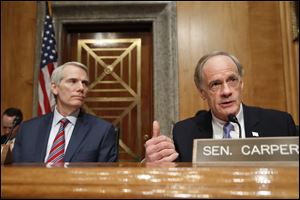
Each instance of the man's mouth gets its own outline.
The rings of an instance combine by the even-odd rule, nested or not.
[[[222,102],[220,105],[223,107],[229,107],[233,105],[234,101],[224,101],[226,102]]]
[[[83,100],[84,98],[84,96],[73,96],[73,98],[79,99]]]

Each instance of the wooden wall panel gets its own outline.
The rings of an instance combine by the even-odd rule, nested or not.
[[[206,101],[203,101],[200,97],[193,81],[194,70],[197,63],[201,56],[211,51],[220,50],[226,51],[236,55],[244,66],[246,71],[245,82],[250,82],[251,66],[251,50],[249,34],[248,6],[248,2],[177,2],[178,35],[179,59],[180,103],[180,119],[192,116],[200,109],[207,109]],[[248,90],[247,83],[244,92],[244,96],[247,101],[252,100],[252,90]]]
[[[32,116],[33,81],[34,60],[35,56],[36,6],[36,2],[1,2],[1,113],[8,107],[18,107],[24,112],[24,119],[30,119]]]
[[[286,29],[282,26],[282,18],[280,21],[280,14],[279,2],[184,2],[178,1],[177,6],[179,71],[180,91],[179,95],[180,111],[180,119],[193,116],[198,109],[207,109],[206,102],[201,100],[194,84],[193,79],[194,68],[200,57],[204,54],[213,50],[222,49],[236,55],[245,67],[245,77],[244,102],[248,104],[277,109],[291,112],[297,124],[298,123],[299,107],[299,99],[295,93],[288,92],[287,79],[284,74],[284,63],[289,63],[285,60],[283,45],[286,35],[281,32]],[[36,17],[36,2],[1,2],[1,111],[10,106],[18,106],[24,111],[25,119],[29,119],[32,115],[33,75],[35,51]],[[294,71],[299,72],[298,42],[293,44],[288,56],[295,60],[295,67]],[[299,92],[299,76],[295,76],[292,80],[296,86],[295,90]],[[295,98],[294,106],[289,106],[291,96]]]
[[[296,123],[299,123],[299,29],[297,23],[295,11],[292,2],[288,1],[281,1],[279,4],[280,9],[281,27],[282,38],[283,56],[284,63],[283,63],[285,82],[285,90],[287,102],[287,109],[294,117]],[[295,40],[297,36],[298,34],[298,40]]]
[[[253,99],[250,103],[254,105],[258,105],[264,107],[273,108],[285,111],[286,109],[285,88],[284,79],[283,56],[281,40],[280,17],[278,2],[249,2],[249,12],[250,30],[249,28],[251,50],[252,62],[251,80],[248,84],[249,89],[253,90]]]
[[[222,50],[227,51],[237,56],[245,69],[243,101],[247,104],[276,109],[290,112],[298,124],[299,103],[292,111],[288,109],[288,98],[285,83],[282,41],[280,13],[279,2],[186,2],[177,2],[178,38],[180,102],[180,119],[182,119],[193,116],[197,110],[203,109],[207,109],[206,101],[201,100],[193,80],[194,69],[201,56],[206,53],[215,50]],[[299,83],[299,78],[293,82]],[[296,58],[299,64],[299,57]]]

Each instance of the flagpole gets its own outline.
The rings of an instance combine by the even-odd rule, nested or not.
[[[48,5],[48,7],[49,15],[52,16],[51,2],[52,1],[47,1]]]

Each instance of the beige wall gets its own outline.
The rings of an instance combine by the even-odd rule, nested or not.
[[[180,109],[180,119],[193,116],[197,110],[207,108],[206,103],[201,100],[194,85],[193,78],[194,68],[201,55],[208,52],[221,49],[230,52],[238,57],[245,68],[244,87],[244,102],[248,104],[288,111],[293,114],[294,119],[298,124],[299,106],[298,92],[299,88],[299,77],[294,74],[299,71],[298,43],[291,42],[289,38],[290,32],[286,27],[290,20],[283,16],[282,5],[278,2],[185,2],[177,2],[178,40],[180,91],[179,95]],[[1,2],[1,111],[10,106],[18,106],[24,111],[25,119],[29,119],[32,115],[33,85],[33,76],[35,53],[36,16],[36,2]],[[290,12],[287,8],[286,12]]]

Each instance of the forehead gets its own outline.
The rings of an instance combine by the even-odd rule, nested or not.
[[[238,73],[238,70],[236,65],[233,61],[232,59],[227,56],[221,55],[217,55],[219,56],[215,56],[207,60],[203,67],[203,71],[202,69],[204,79],[205,78],[212,78],[221,76],[225,76],[225,75],[234,73]]]
[[[3,115],[3,123],[12,123],[15,117],[16,116],[13,116]]]
[[[82,68],[78,66],[74,65],[67,65],[63,68],[62,75],[63,73],[63,77],[77,76],[81,75],[79,76],[85,75],[83,76],[87,76],[87,72]]]

